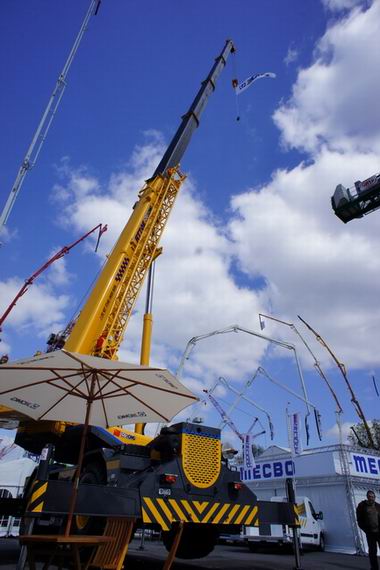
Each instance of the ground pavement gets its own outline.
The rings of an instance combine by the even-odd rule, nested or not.
[[[207,557],[200,560],[184,561],[176,560],[173,566],[173,570],[192,570],[196,568],[200,570],[294,570],[294,556],[278,551],[262,550],[251,554],[245,546],[220,545]],[[314,552],[306,552],[301,558],[302,570],[346,570],[369,569],[368,558],[341,554]],[[144,551],[139,550],[140,540],[133,540],[130,546],[126,570],[161,570],[167,553],[161,543],[146,541]],[[18,558],[19,550],[17,539],[0,539],[0,570],[15,570]],[[38,570],[42,569],[42,564],[38,566]]]

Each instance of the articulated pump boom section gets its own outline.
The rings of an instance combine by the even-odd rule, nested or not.
[[[221,529],[238,532],[241,524],[251,525],[261,523],[297,524],[293,507],[289,503],[257,502],[256,496],[241,483],[237,471],[232,471],[222,457],[220,429],[185,422],[162,428],[160,435],[153,439],[138,433],[124,431],[117,427],[107,430],[90,426],[83,469],[75,507],[77,532],[99,532],[99,524],[108,516],[132,517],[147,527],[161,528],[166,548],[171,548],[178,526],[184,525],[177,556],[187,558],[197,558],[207,555],[213,548]],[[201,114],[230,53],[234,51],[233,43],[228,40],[200,89],[154,174],[141,191],[128,221],[64,346],[66,350],[115,360],[130,315],[148,270],[159,253],[158,244],[184,178],[178,167],[194,130],[198,127]],[[48,523],[57,524],[67,513],[73,469],[55,465],[50,472],[48,481],[36,481],[29,492],[26,515],[38,515],[35,525],[39,533]],[[36,426],[26,421],[17,434],[17,443],[37,454],[48,440],[55,444],[55,461],[76,466],[82,426],[68,426],[61,422],[53,426],[44,421]]]

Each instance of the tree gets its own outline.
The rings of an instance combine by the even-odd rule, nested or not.
[[[363,423],[359,423],[352,426],[352,433],[349,434],[348,439],[351,444],[358,447],[363,448],[380,450],[380,419],[375,419],[371,422],[369,422],[369,427],[373,438],[374,446],[371,446],[369,443],[368,436]]]
[[[252,447],[253,456],[256,457],[260,456],[265,450],[265,448],[260,445],[253,444]]]

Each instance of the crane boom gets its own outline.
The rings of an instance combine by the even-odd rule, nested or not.
[[[234,45],[231,40],[227,40],[221,54],[216,58],[213,66],[209,73],[208,77],[203,81],[199,90],[192,104],[187,112],[182,118],[182,122],[167,149],[162,159],[154,172],[153,177],[159,174],[164,174],[168,169],[176,167],[180,162],[189,143],[193,133],[200,123],[200,117],[207,103],[209,97],[215,89],[217,79],[226,64],[227,58],[229,54],[235,51]]]
[[[216,409],[219,413],[222,419],[231,429],[238,437],[243,443],[244,439],[244,438],[235,425],[233,421],[227,414],[223,408],[210,392],[211,391],[205,390],[203,390],[206,394],[211,403],[213,404]]]
[[[87,27],[91,16],[97,14],[101,0],[91,0],[91,2],[71,50],[57,81],[39,124],[35,132],[29,147],[20,167],[6,203],[0,216],[0,231],[5,226],[28,171],[33,168],[36,163],[38,157],[66,87],[66,80],[69,70]]]
[[[359,418],[362,422],[364,426],[368,439],[369,443],[369,447],[375,449],[375,445],[373,439],[371,431],[359,401],[356,396],[352,386],[348,378],[346,368],[344,364],[340,362],[329,346],[323,338],[299,315],[298,317],[301,321],[314,335],[316,339],[328,352],[333,359],[340,371],[343,377],[350,394],[352,403]]]
[[[262,318],[270,319],[271,320],[285,325],[290,327],[293,331],[300,339],[313,359],[314,361],[314,366],[318,372],[321,378],[323,379],[336,403],[337,407],[337,413],[340,414],[344,411],[343,410],[336,393],[322,369],[319,362],[304,338],[294,324],[285,321],[266,314],[259,313],[259,319],[261,330],[263,330],[264,326]]]
[[[227,40],[222,52],[217,58],[209,74],[197,94],[189,110],[183,117],[181,124],[156,170],[140,192],[132,214],[121,234],[78,319],[65,345],[66,350],[99,356],[111,359],[117,358],[117,351],[122,341],[126,326],[148,270],[152,263],[159,253],[158,244],[182,183],[186,177],[179,171],[179,163],[190,141],[192,134],[199,123],[199,119],[210,95],[215,88],[215,83],[226,62],[228,55],[235,50],[232,41]]]

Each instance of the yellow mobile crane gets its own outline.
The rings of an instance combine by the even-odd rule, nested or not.
[[[221,530],[238,533],[242,524],[274,523],[293,525],[297,518],[290,503],[258,502],[255,494],[241,483],[238,472],[230,469],[227,461],[222,458],[220,430],[207,426],[183,422],[162,429],[160,434],[153,439],[143,436],[144,424],[136,424],[136,433],[122,433],[117,427],[111,432],[91,425],[75,508],[77,532],[91,532],[100,520],[110,516],[132,517],[147,527],[161,530],[165,546],[170,551],[180,527],[182,535],[176,552],[179,558],[200,558],[212,551]],[[81,313],[67,339],[57,337],[57,344],[70,351],[88,354],[115,360],[131,312],[148,270],[160,251],[158,245],[169,215],[185,177],[179,170],[179,163],[194,131],[198,127],[201,114],[230,53],[234,51],[233,43],[228,40],[199,91],[156,170],[140,192],[132,213]],[[37,481],[27,501],[26,515],[38,516],[34,529],[41,532],[41,524],[54,526],[62,523],[68,511],[68,499],[73,470],[57,465],[50,470],[47,482]],[[17,433],[16,442],[29,451],[38,453],[48,440],[55,444],[54,461],[75,466],[77,461],[81,426],[69,426],[61,422],[55,424],[26,422]],[[151,319],[148,313],[141,355],[142,363],[147,364]]]
[[[232,40],[227,40],[222,52],[217,58],[208,76],[202,83],[196,96],[155,171],[140,191],[131,215],[111,253],[74,326],[68,326],[68,337],[58,335],[56,339],[56,347],[75,352],[111,359],[117,359],[117,352],[121,344],[128,321],[148,271],[154,260],[161,252],[158,244],[181,186],[186,177],[179,169],[179,164],[195,130],[199,125],[201,115],[211,94],[215,90],[216,82],[227,61],[229,54],[235,52]],[[41,422],[37,425],[24,421],[20,427],[17,439],[18,444],[37,454],[46,441],[57,443],[56,439],[65,431],[66,426],[65,422]],[[143,424],[136,424],[135,433],[117,428],[109,430],[125,443],[133,441],[144,444],[148,443],[151,439],[143,435]],[[141,364],[148,364],[152,320],[150,314],[146,314],[144,320],[144,330],[142,346]]]

